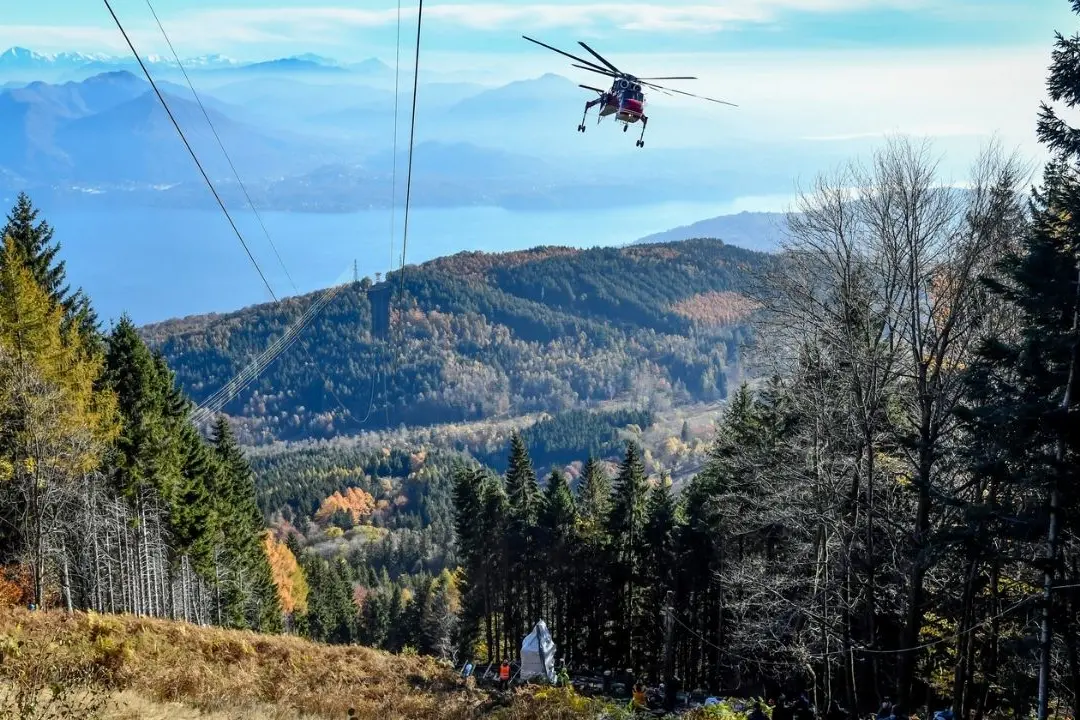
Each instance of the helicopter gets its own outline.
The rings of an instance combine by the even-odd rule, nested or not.
[[[644,147],[644,135],[649,118],[644,114],[645,99],[643,87],[654,89],[669,95],[675,93],[730,106],[737,107],[734,103],[727,102],[661,86],[650,81],[663,80],[695,80],[697,77],[683,76],[640,78],[620,70],[585,43],[578,41],[582,47],[603,64],[602,66],[571,54],[535,39],[522,35],[525,39],[576,61],[572,66],[613,78],[611,88],[607,90],[585,85],[579,87],[596,92],[599,97],[586,103],[581,123],[577,127],[578,131],[584,133],[586,129],[585,121],[590,110],[599,105],[597,124],[605,117],[614,115],[616,121],[622,124],[625,133],[630,125],[640,121],[642,129],[635,146]]]

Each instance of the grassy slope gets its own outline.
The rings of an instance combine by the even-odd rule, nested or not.
[[[0,608],[0,716],[5,716],[15,688],[46,688],[54,678],[83,697],[82,682],[92,683],[91,695],[110,701],[104,718],[229,718],[237,720],[260,718],[345,718],[352,707],[358,717],[385,720],[456,720],[466,718],[497,718],[519,720],[598,717],[602,704],[556,692],[519,692],[513,697],[496,698],[463,684],[452,669],[430,658],[392,655],[365,647],[320,645],[296,637],[259,635],[249,632],[204,628],[180,622],[78,613],[69,616],[59,612],[31,612],[18,608]],[[73,716],[96,717],[82,709]],[[58,717],[38,714],[23,717]]]

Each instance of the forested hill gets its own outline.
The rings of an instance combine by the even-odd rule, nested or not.
[[[774,260],[769,256],[705,238],[683,242],[581,250],[552,246],[505,254],[463,253],[405,269],[382,280],[395,291],[393,332],[388,342],[372,337],[368,280],[341,288],[288,348],[222,410],[237,419],[238,433],[248,443],[327,437],[389,427],[469,421],[543,411],[554,412],[611,401],[656,405],[723,398],[741,371],[738,355],[746,338],[743,322],[755,307],[745,294],[756,272]],[[318,293],[233,312],[173,320],[141,329],[150,346],[160,349],[186,391],[201,404],[273,343],[318,300]]]

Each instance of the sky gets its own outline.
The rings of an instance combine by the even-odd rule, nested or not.
[[[707,108],[714,123],[704,123],[701,132],[793,137],[820,141],[897,132],[943,137],[997,137],[1006,146],[1037,155],[1034,129],[1055,30],[1072,35],[1080,26],[1068,0],[669,0],[614,2],[509,0],[504,2],[429,2],[425,4],[420,64],[484,82],[500,82],[557,72],[589,85],[600,78],[572,67],[569,60],[520,39],[523,33],[583,56],[577,40],[585,40],[620,67],[639,75],[695,75],[701,79],[670,85],[738,103],[738,110]],[[158,0],[153,4],[181,55],[219,53],[248,61],[311,52],[350,62],[375,57],[393,63],[399,6],[392,0],[361,0],[335,5],[318,2],[254,0]],[[0,47],[17,45],[41,52],[72,50],[122,54],[128,51],[103,3],[82,0],[51,0],[47,3],[7,3],[0,32]],[[166,53],[145,0],[109,0],[142,53]],[[402,0],[402,64],[410,64],[415,41],[415,3]],[[663,104],[683,108],[697,101],[663,96]]]

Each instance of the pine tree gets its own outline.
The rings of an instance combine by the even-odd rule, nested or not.
[[[608,534],[610,543],[609,570],[611,597],[610,615],[616,626],[613,641],[613,659],[620,667],[632,667],[640,658],[638,651],[643,639],[639,636],[644,614],[643,596],[651,580],[645,576],[645,539],[643,535],[645,525],[648,484],[640,449],[634,442],[628,442],[625,455],[614,485],[614,498],[608,523]]]
[[[488,591],[487,558],[488,545],[482,519],[484,474],[480,471],[465,467],[458,467],[454,473],[454,497],[456,549],[464,570],[460,591],[463,597],[459,631],[461,643],[460,650],[466,654],[470,654],[480,631],[480,624],[486,612],[485,601]]]
[[[79,328],[85,340],[95,342],[99,333],[97,317],[90,304],[89,299],[81,288],[72,294],[66,282],[65,262],[57,258],[61,245],[53,240],[54,230],[44,219],[38,220],[39,212],[25,192],[21,192],[0,233],[0,238],[11,237],[19,247],[35,279],[51,299],[62,308],[66,324]]]
[[[482,510],[481,521],[486,552],[485,575],[488,579],[485,589],[485,638],[490,661],[503,657],[503,650],[515,647],[518,639],[510,635],[508,619],[510,615],[509,603],[513,602],[510,591],[510,575],[509,504],[501,479],[490,476],[484,483],[482,491]],[[497,616],[501,618],[497,623]]]
[[[181,458],[178,447],[176,429],[167,414],[167,404],[172,387],[167,384],[171,378],[160,377],[159,368],[131,320],[125,314],[108,337],[106,359],[106,384],[117,396],[122,410],[123,430],[110,459],[117,488],[131,500],[147,490],[154,490],[169,507],[175,505],[174,499],[179,480]]]
[[[667,591],[676,589],[678,561],[677,546],[677,507],[673,493],[670,477],[665,476],[648,492],[647,517],[644,532],[649,583],[647,589],[645,617],[653,620],[644,622],[641,632],[646,663],[654,667],[660,667],[663,659],[663,624],[658,620],[661,616]]]
[[[603,525],[607,520],[610,510],[612,492],[610,479],[601,464],[591,456],[583,468],[583,478],[579,488],[577,503],[581,520],[589,528]]]
[[[611,605],[608,595],[610,588],[607,567],[597,560],[607,556],[609,539],[607,529],[612,500],[611,480],[601,463],[591,456],[583,469],[583,478],[579,486],[577,504],[580,541],[575,550],[574,565],[581,585],[592,588],[593,592],[588,594],[576,593],[574,597],[573,614],[584,619],[585,631],[572,638],[578,653],[571,653],[587,662],[602,662],[606,639],[604,629],[608,609]]]
[[[541,583],[537,565],[537,518],[539,507],[539,489],[535,472],[525,443],[521,435],[515,429],[511,438],[511,449],[505,483],[510,513],[508,527],[509,573],[508,603],[509,619],[507,627],[511,637],[523,637],[526,627],[536,621],[540,603]]]
[[[1076,168],[1057,161],[1045,168],[1042,188],[1033,193],[1031,226],[1021,252],[1008,255],[1001,268],[1006,280],[987,280],[992,291],[1006,300],[1019,325],[1015,338],[991,338],[985,342],[969,372],[971,408],[964,413],[976,442],[971,452],[976,473],[989,479],[999,490],[988,498],[978,517],[991,513],[1004,521],[990,531],[1027,547],[1017,552],[1020,557],[1040,557],[1034,567],[1042,570],[1044,589],[1041,646],[1039,717],[1046,718],[1049,693],[1049,663],[1054,631],[1052,620],[1058,612],[1050,589],[1062,571],[1061,546],[1064,533],[1075,532],[1076,514],[1080,507],[1080,439],[1076,415],[1080,400],[1080,262],[1080,176]]]
[[[569,638],[578,635],[570,628],[573,624],[570,610],[574,593],[575,579],[574,549],[577,543],[576,531],[577,519],[574,499],[566,475],[558,470],[552,470],[544,495],[539,524],[540,552],[547,584],[544,615],[552,617],[551,628],[556,637]]]
[[[219,416],[213,427],[213,448],[218,471],[210,491],[216,502],[216,511],[221,523],[221,542],[230,566],[231,580],[224,587],[229,625],[254,628],[272,628],[280,626],[281,614],[268,562],[260,541],[263,522],[256,500],[253,473],[224,416]],[[339,627],[328,631],[337,636],[353,637],[352,624],[343,630]],[[338,576],[331,575],[332,582],[338,582]],[[350,602],[352,593],[346,592]]]

